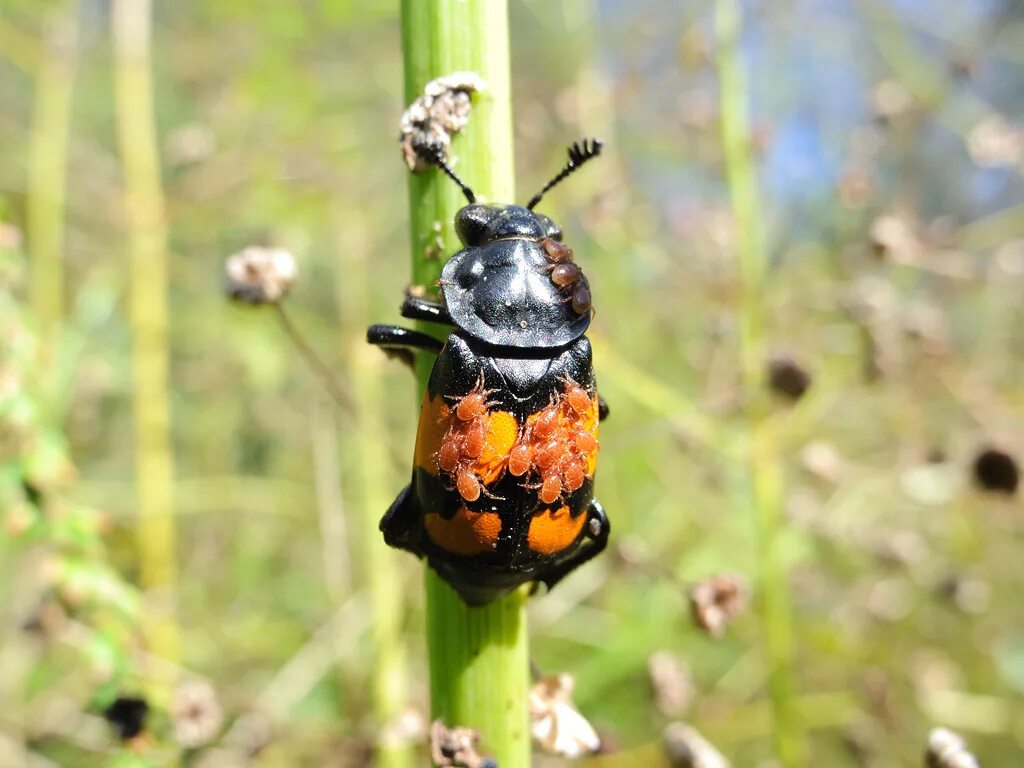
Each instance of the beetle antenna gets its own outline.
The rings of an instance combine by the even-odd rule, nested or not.
[[[417,154],[427,162],[436,166],[458,185],[470,204],[475,203],[476,199],[474,192],[458,175],[446,160],[444,151],[441,145],[437,143],[433,143],[426,145],[421,145],[416,147]]]
[[[600,155],[604,144],[601,140],[584,138],[580,141],[574,142],[568,149],[569,161],[561,171],[554,177],[535,195],[531,198],[526,207],[531,210],[539,203],[545,193],[569,176],[589,160]]]

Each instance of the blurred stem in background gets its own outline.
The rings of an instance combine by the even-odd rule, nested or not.
[[[758,564],[759,606],[773,713],[775,749],[784,767],[789,768],[805,764],[804,735],[797,710],[793,670],[794,629],[787,573],[779,555],[783,526],[783,476],[764,386],[764,372],[767,358],[764,323],[767,258],[757,177],[751,156],[747,82],[740,55],[742,22],[739,0],[716,0],[714,8],[723,149],[737,235],[740,294],[738,311],[741,377],[747,404],[749,430],[745,498],[755,519],[758,541]]]
[[[411,745],[401,734],[398,721],[408,703],[408,691],[405,650],[401,637],[402,617],[407,605],[403,597],[394,560],[399,553],[388,549],[378,528],[379,519],[390,503],[390,492],[394,486],[387,450],[379,432],[372,427],[370,419],[360,419],[359,430],[361,435],[359,455],[361,487],[359,496],[364,519],[361,526],[364,537],[365,582],[370,592],[374,659],[371,682],[377,733],[376,764],[380,768],[403,768],[412,765]],[[360,414],[380,414],[386,407],[379,384],[383,359],[378,350],[368,347],[362,337],[355,341],[353,379]]]
[[[520,589],[481,608],[468,608],[447,584],[427,568],[427,628],[433,716],[443,718],[447,725],[471,726],[480,732],[482,751],[495,757],[502,767],[529,766],[530,750],[526,697],[529,684],[525,594]],[[478,95],[467,127],[453,143],[459,171],[482,199],[511,203],[514,198],[514,172],[511,121],[508,14],[506,0],[402,0],[402,26],[406,104],[414,100],[431,79],[458,71],[472,71],[483,78],[487,89]],[[442,253],[449,254],[459,247],[451,222],[464,201],[457,187],[435,170],[409,176],[413,283],[433,293],[443,261],[430,257],[435,237],[443,241]],[[421,355],[417,360],[420,394],[424,391],[433,357]]]
[[[344,208],[331,217],[337,222],[339,250],[344,260],[337,268],[336,294],[341,313],[341,329],[358,329],[357,334],[345,333],[343,352],[349,363],[354,406],[350,414],[358,432],[356,457],[359,478],[354,491],[360,518],[356,524],[363,571],[362,583],[369,592],[371,606],[372,660],[370,679],[376,737],[374,765],[380,768],[408,768],[413,765],[413,746],[397,726],[404,711],[409,705],[408,674],[406,651],[402,638],[402,618],[408,609],[408,601],[404,599],[396,560],[404,555],[386,546],[379,529],[379,521],[390,503],[392,492],[400,480],[392,469],[393,463],[381,421],[389,406],[380,385],[384,355],[367,344],[359,320],[369,316],[367,297],[371,295],[370,255],[374,249],[363,212]]]
[[[178,632],[174,617],[176,570],[176,536],[173,512],[173,467],[170,433],[166,234],[151,74],[151,0],[115,0],[112,9],[112,28],[115,51],[116,118],[124,178],[126,211],[128,219],[131,273],[130,284],[130,321],[134,341],[133,360],[135,440],[137,483],[139,569],[141,585],[147,591],[149,614],[143,623],[151,653],[175,663],[178,658]]]
[[[43,47],[35,68],[33,118],[28,157],[27,233],[31,264],[30,294],[32,311],[38,325],[44,364],[53,363],[64,311],[64,226],[67,179],[67,163],[77,52],[78,0],[71,0],[62,4],[49,18]]]

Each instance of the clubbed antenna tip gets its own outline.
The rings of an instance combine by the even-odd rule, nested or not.
[[[535,195],[531,198],[526,207],[532,210],[541,200],[547,192],[574,172],[585,163],[600,154],[604,146],[602,141],[594,138],[585,138],[580,141],[574,142],[568,149],[569,160],[565,167],[554,177]]]

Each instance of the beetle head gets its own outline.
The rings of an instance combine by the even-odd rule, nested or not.
[[[517,238],[536,240],[546,237],[560,240],[562,236],[561,228],[548,217],[518,205],[471,204],[462,208],[455,216],[455,229],[461,241],[468,247],[478,246],[499,240]]]

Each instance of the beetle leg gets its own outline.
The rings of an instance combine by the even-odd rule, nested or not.
[[[584,539],[576,553],[558,564],[549,572],[540,578],[549,590],[563,578],[578,567],[601,553],[606,547],[610,531],[610,524],[601,504],[596,499],[591,501],[588,511],[588,518],[585,525]]]
[[[418,540],[416,536],[416,523],[418,516],[417,503],[413,494],[411,485],[407,485],[399,494],[382,518],[378,528],[383,532],[385,541],[389,546],[404,549],[422,557],[418,545]]]
[[[443,304],[412,296],[407,296],[401,307],[400,311],[402,316],[409,319],[441,323],[452,325],[453,323],[447,309]]]
[[[610,412],[609,406],[602,396],[599,393],[598,398],[598,409],[599,421],[605,420],[608,416]]]
[[[443,346],[443,342],[422,332],[391,325],[374,324],[367,329],[367,343],[380,347],[389,357],[397,359],[411,367],[413,363],[413,350],[421,350],[431,352],[435,354],[439,353]]]

